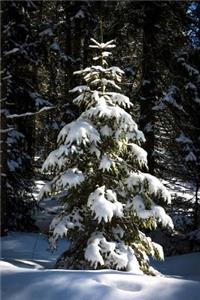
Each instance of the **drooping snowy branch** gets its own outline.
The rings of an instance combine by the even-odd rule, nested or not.
[[[44,107],[39,110],[40,111],[34,112],[28,112],[21,114],[13,114],[7,115],[7,119],[19,118],[32,116],[48,111],[55,108],[56,107],[52,107],[53,106],[49,107]]]

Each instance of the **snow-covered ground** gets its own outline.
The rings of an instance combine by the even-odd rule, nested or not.
[[[32,267],[30,268],[52,268],[54,265],[58,256],[68,248],[68,242],[65,240],[60,240],[58,247],[56,251],[52,252],[48,250],[48,245],[47,236],[42,234],[32,233],[18,233],[10,232],[9,236],[1,238],[1,256],[5,261],[10,262],[15,265],[18,266],[18,265],[28,267],[31,261]],[[33,266],[35,262],[37,265]]]
[[[92,271],[72,271],[51,269],[56,259],[67,247],[67,241],[61,242],[57,251],[53,253],[47,251],[47,241],[45,236],[40,234],[12,233],[7,237],[2,237],[1,242],[2,248],[0,265],[2,277],[2,299],[11,300],[36,300],[40,299],[47,300],[53,300],[57,299],[62,300],[134,300],[200,300],[200,253],[196,253],[167,258],[165,262],[159,263],[155,263],[156,268],[164,274],[156,277],[138,275],[128,272],[123,272],[110,270]]]
[[[52,220],[55,216],[55,214],[61,210],[62,206],[58,204],[58,202],[54,199],[56,198],[47,198],[41,201],[39,201],[39,195],[40,191],[46,182],[43,180],[36,180],[35,183],[35,190],[33,194],[34,197],[37,202],[38,202],[40,208],[41,209],[36,211],[34,216],[33,217],[35,221],[35,225],[39,228],[40,232],[47,234],[49,230],[49,226]]]

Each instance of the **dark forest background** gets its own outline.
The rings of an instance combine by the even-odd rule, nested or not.
[[[34,223],[33,214],[38,205],[33,195],[35,179],[46,178],[40,174],[41,165],[48,153],[54,149],[58,132],[66,124],[76,118],[81,112],[73,105],[69,90],[79,83],[73,75],[74,71],[92,64],[91,54],[89,50],[90,38],[107,41],[115,38],[117,46],[111,62],[125,71],[122,91],[130,98],[134,105],[131,113],[146,137],[146,142],[143,146],[147,150],[150,172],[172,184],[187,182],[193,185],[193,195],[191,201],[187,201],[183,198],[174,196],[172,206],[168,209],[171,215],[181,216],[182,224],[179,228],[179,232],[195,232],[200,226],[200,204],[198,196],[200,181],[200,76],[199,72],[200,60],[199,52],[200,48],[200,3],[189,1],[28,1],[1,1],[1,80],[2,84],[1,99],[1,234],[5,234],[7,230],[38,230]],[[184,227],[184,219],[189,217],[191,221]]]

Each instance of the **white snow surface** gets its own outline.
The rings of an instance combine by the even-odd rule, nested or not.
[[[91,90],[90,89],[87,85],[80,85],[82,86],[77,86],[74,88],[68,91],[71,93],[79,92],[80,93],[87,91]]]
[[[151,217],[153,217],[160,223],[165,227],[175,228],[174,227],[171,217],[168,215],[166,213],[163,207],[159,206],[153,204],[151,209],[145,209],[145,207],[143,199],[140,195],[138,195],[134,197],[132,201],[133,207],[139,217],[143,219],[147,219]]]
[[[127,184],[128,189],[133,189],[140,184],[142,185],[141,190],[142,192],[144,187],[147,183],[149,193],[152,194],[157,197],[161,196],[169,203],[171,203],[171,196],[167,189],[166,188],[161,182],[159,179],[152,175],[147,173],[137,172],[139,173],[133,172],[131,172],[129,177],[126,179],[125,184]]]
[[[61,156],[60,157],[58,156],[59,152],[60,149],[56,150],[55,150],[50,153],[47,158],[43,164],[42,169],[43,173],[44,171],[48,171],[49,168],[54,168],[52,169],[56,168],[56,165],[60,170],[65,163],[65,159]],[[69,151],[67,148],[65,152],[63,150],[63,153],[68,153]],[[61,147],[65,147],[64,146],[66,147],[67,146],[65,145]]]
[[[108,95],[111,100],[111,103],[116,105],[116,104],[121,106],[123,107],[127,107],[129,108],[134,105],[130,102],[130,99],[126,96],[122,94],[114,92],[107,92],[106,94]]]
[[[96,268],[98,263],[103,266],[106,259],[108,266],[108,260],[110,267],[115,266],[116,269],[121,269],[125,268],[127,271],[131,271],[138,275],[143,273],[140,269],[139,264],[136,258],[133,250],[131,247],[127,246],[122,242],[121,243],[113,242],[108,242],[105,238],[102,233],[98,232],[99,233],[94,233],[88,242],[88,246],[86,248],[85,254],[85,258]],[[106,258],[104,261],[102,254],[104,254]]]
[[[99,224],[103,219],[106,222],[110,222],[112,218],[114,215],[120,217],[124,216],[123,215],[123,206],[117,199],[116,193],[110,189],[105,190],[105,186],[100,186],[102,187],[97,188],[94,192],[90,194],[87,205],[95,215],[94,219],[98,219]]]
[[[128,125],[132,125],[135,129],[137,127],[136,124],[130,115],[123,109],[117,106],[111,106],[107,105],[106,101],[102,99],[102,101],[98,103],[95,107],[90,108],[90,109],[83,113],[83,116],[90,117],[94,117],[99,116],[99,118],[103,118],[112,119],[112,118],[116,119],[117,124],[118,123],[125,124],[128,128]]]
[[[129,148],[130,147],[133,154],[141,165],[143,165],[147,166],[147,152],[141,147],[136,144],[132,143],[128,144]]]
[[[72,143],[75,142],[79,145],[82,143],[85,145],[89,143],[93,143],[95,144],[100,141],[100,137],[98,132],[93,126],[93,125],[86,120],[81,119],[77,119],[77,120],[70,123],[64,126],[62,130],[60,132],[58,136],[58,142],[63,142],[67,145],[71,146]]]
[[[62,241],[58,250],[52,254],[46,251],[47,243],[42,235],[30,233],[10,233],[8,237],[1,238],[2,249],[0,266],[2,279],[2,299],[11,300],[36,300],[40,299],[47,300],[89,300],[159,300],[199,300],[200,290],[200,253],[195,253],[167,258],[165,262],[157,262],[153,265],[164,274],[156,277],[141,275],[136,275],[132,272],[125,272],[109,270],[93,271],[65,270],[51,269],[52,264],[61,252],[65,250],[67,246],[66,241]]]
[[[101,127],[100,131],[102,136],[108,136],[106,137],[111,136],[112,136],[113,132],[111,128],[107,125],[103,125],[105,126]]]
[[[114,163],[106,154],[104,155],[103,155],[101,160],[100,163],[99,169],[102,169],[104,173],[105,170],[109,171],[112,166],[114,166]]]
[[[115,46],[117,45],[113,44],[114,40],[109,41],[105,43],[100,43],[94,39],[92,37],[91,39],[91,43],[92,41],[94,45],[91,45],[88,47],[92,48],[103,49],[112,48],[117,47]]]
[[[69,247],[69,242],[63,239],[59,241],[59,245],[56,251],[52,252],[48,250],[48,240],[47,235],[38,233],[30,233],[14,232],[10,232],[8,236],[0,238],[1,244],[1,259],[8,263],[12,266],[12,265],[18,268],[40,268],[40,269],[53,267],[56,261],[57,257]],[[7,266],[4,264],[4,268]],[[33,265],[36,263],[36,266]]]
[[[65,188],[66,186],[70,188],[71,187],[76,187],[76,186],[81,184],[84,180],[85,179],[83,174],[82,171],[81,171],[76,168],[71,168],[73,169],[69,169],[63,174],[62,174],[57,182],[58,186],[62,188]]]

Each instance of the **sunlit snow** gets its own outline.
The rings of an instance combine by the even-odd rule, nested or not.
[[[91,299],[100,300],[104,299],[109,300],[175,300],[198,300],[200,293],[200,253],[194,253],[166,258],[165,262],[156,262],[155,265],[158,270],[166,275],[155,276],[135,275],[134,271],[132,272],[125,272],[109,270],[93,271],[75,271],[51,269],[56,259],[67,247],[67,243],[63,240],[58,250],[53,253],[46,250],[48,246],[47,241],[44,236],[36,234],[18,233],[10,233],[8,237],[1,238],[2,251],[1,253],[2,259],[0,263],[1,275],[1,291],[3,299],[12,300],[37,300],[41,298],[44,300],[52,300],[56,299],[65,300],[79,300]],[[111,245],[111,249],[115,248]]]

